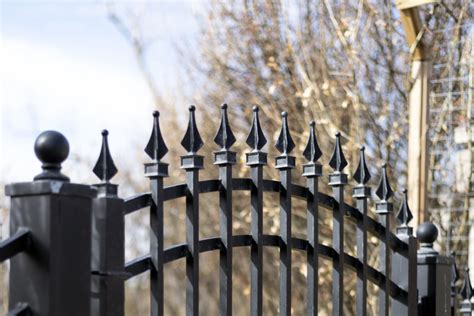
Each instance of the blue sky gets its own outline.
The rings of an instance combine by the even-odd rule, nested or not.
[[[56,129],[64,133],[70,141],[72,155],[79,155],[92,160],[97,154],[90,149],[99,147],[101,129],[108,128],[110,132],[110,146],[117,156],[125,155],[133,146],[145,145],[150,131],[152,104],[151,96],[136,64],[131,48],[108,19],[105,4],[97,1],[0,1],[0,48],[1,71],[0,106],[0,165],[4,182],[29,181],[40,169],[32,149],[35,138],[41,130]],[[118,1],[117,8],[120,12],[132,11],[142,18],[137,21],[153,41],[148,52],[150,66],[161,88],[171,100],[180,96],[174,94],[178,85],[179,61],[175,48],[176,44],[192,41],[197,34],[196,15],[202,12],[203,3],[187,1],[122,2]],[[66,162],[64,166],[66,171],[75,169]],[[120,168],[120,159],[116,158],[117,163]]]

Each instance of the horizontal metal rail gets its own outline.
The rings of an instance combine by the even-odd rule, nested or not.
[[[26,228],[19,228],[18,231],[8,238],[0,242],[0,262],[4,261],[11,258],[17,254],[24,251],[28,249],[30,241],[30,231]]]

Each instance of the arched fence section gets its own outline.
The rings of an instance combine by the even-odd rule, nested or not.
[[[230,149],[236,140],[230,126],[226,105],[222,105],[221,123],[214,140],[221,148],[214,153],[214,163],[219,171],[218,179],[200,180],[200,170],[204,168],[204,157],[198,154],[203,144],[196,122],[194,105],[189,108],[189,121],[186,133],[181,143],[187,153],[181,157],[181,167],[185,173],[185,182],[165,187],[163,178],[168,177],[168,164],[162,161],[168,151],[160,128],[158,112],[154,112],[152,133],[145,150],[152,161],[145,164],[145,176],[149,178],[150,191],[124,199],[117,196],[117,185],[110,183],[117,171],[108,147],[108,132],[104,130],[101,152],[93,171],[102,181],[95,185],[74,184],[59,170],[69,151],[68,141],[58,132],[48,131],[41,134],[35,144],[36,155],[42,162],[43,171],[33,181],[8,185],[5,193],[11,197],[11,237],[0,243],[0,261],[10,260],[9,306],[11,315],[124,315],[124,281],[150,270],[150,288],[151,316],[164,315],[165,290],[164,285],[164,265],[183,258],[186,266],[186,315],[198,315],[200,302],[199,287],[200,253],[219,251],[219,315],[232,315],[233,250],[237,247],[250,247],[250,315],[262,315],[264,246],[279,248],[279,315],[291,315],[291,296],[293,252],[300,251],[306,253],[307,281],[307,315],[318,315],[318,291],[320,258],[332,260],[332,315],[343,315],[343,303],[348,291],[343,275],[349,269],[356,272],[356,315],[367,315],[368,283],[374,283],[379,289],[378,305],[379,315],[471,315],[472,288],[466,271],[460,294],[457,289],[458,272],[451,257],[438,254],[432,247],[437,235],[437,228],[431,222],[420,225],[416,239],[409,224],[412,218],[405,191],[396,217],[396,226],[393,234],[390,225],[394,212],[391,200],[393,195],[388,179],[386,164],[382,167],[380,180],[375,192],[377,220],[368,216],[368,201],[371,197],[371,189],[367,184],[371,177],[362,146],[358,166],[353,177],[358,184],[351,189],[356,207],[345,203],[344,193],[349,177],[344,172],[347,163],[341,147],[340,134],[336,134],[335,145],[329,164],[333,171],[328,175],[332,196],[320,192],[318,187],[322,176],[322,166],[318,161],[322,154],[317,141],[314,122],[309,123],[309,139],[303,152],[306,162],[302,167],[306,185],[298,185],[291,180],[297,162],[293,154],[295,147],[290,132],[287,114],[283,111],[281,130],[275,145],[280,154],[275,157],[275,167],[279,172],[279,179],[267,179],[262,175],[268,159],[263,149],[267,142],[259,120],[258,108],[254,107],[252,126],[246,142],[251,149],[246,153],[246,164],[250,170],[250,178],[234,178],[231,167],[237,163],[237,153]],[[150,243],[149,254],[124,263],[124,217],[144,207],[149,208]],[[185,198],[186,220],[186,242],[164,248],[164,202],[180,198]],[[199,197],[206,192],[217,192],[219,207],[219,237],[199,239],[200,223]],[[234,191],[250,191],[251,224],[250,235],[233,235],[232,216]],[[269,192],[279,194],[279,235],[263,234],[263,195]],[[306,200],[307,239],[293,237],[292,230],[292,198]],[[319,207],[332,211],[332,246],[320,244],[318,227]],[[348,220],[355,223],[356,257],[345,251],[345,224]],[[368,233],[377,238],[380,250],[378,267],[368,264]]]

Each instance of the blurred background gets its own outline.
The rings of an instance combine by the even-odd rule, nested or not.
[[[32,150],[35,137],[44,129],[60,130],[70,141],[71,155],[62,167],[73,182],[97,183],[91,171],[99,154],[102,129],[108,128],[110,148],[120,173],[113,179],[123,197],[148,190],[148,183],[143,174],[143,163],[149,161],[143,150],[151,132],[153,110],[159,109],[165,140],[170,150],[166,158],[170,165],[168,184],[182,182],[183,174],[179,167],[179,156],[186,152],[179,145],[186,125],[188,104],[196,104],[198,125],[205,144],[202,153],[207,159],[201,178],[217,177],[211,154],[218,147],[212,141],[218,125],[219,104],[227,102],[240,160],[234,171],[238,177],[247,177],[249,171],[243,162],[253,105],[260,105],[262,124],[269,142],[265,149],[272,157],[275,153],[274,144],[280,125],[280,111],[287,111],[299,165],[308,134],[308,121],[315,119],[325,175],[336,132],[341,130],[344,150],[349,164],[347,171],[352,176],[357,165],[359,147],[365,145],[372,175],[371,186],[376,187],[381,163],[388,162],[397,209],[401,190],[407,183],[408,119],[408,96],[413,83],[410,75],[415,48],[408,46],[399,8],[394,1],[376,0],[194,1],[0,1],[1,68],[0,125],[0,238],[8,235],[8,201],[2,191],[5,183],[31,180],[41,170]],[[431,49],[429,138],[430,144],[427,218],[434,220],[441,230],[438,248],[445,253],[455,250],[460,267],[470,264],[469,239],[474,237],[471,214],[473,156],[472,151],[472,96],[474,79],[473,21],[474,5],[468,0],[448,0],[419,7],[421,33],[416,40]],[[218,253],[201,254],[206,263],[201,268],[201,314],[217,316],[218,296]],[[247,315],[250,302],[249,249],[236,249],[234,257],[234,314]],[[148,215],[145,209],[126,218],[126,261],[148,252]],[[184,311],[184,264],[183,260],[166,265],[166,315],[182,315]],[[278,306],[278,250],[265,249],[264,314],[276,315]],[[148,274],[126,281],[126,315],[147,315],[149,309]],[[184,199],[166,204],[165,246],[184,241]],[[295,315],[305,314],[305,261],[303,255],[294,253],[293,310]],[[201,200],[201,238],[219,235],[217,199],[206,197]],[[248,234],[250,228],[249,197],[243,193],[234,193],[234,233]],[[331,314],[331,262],[321,261],[319,290],[321,315]],[[277,199],[269,193],[265,198],[264,233],[276,234],[279,230]],[[304,203],[294,201],[293,231],[296,236],[305,238],[306,223]],[[0,315],[6,310],[8,263],[0,264]],[[331,244],[331,213],[322,211],[320,221],[321,243]],[[346,315],[354,313],[355,274],[347,273]],[[346,251],[354,254],[353,227],[348,226]],[[371,264],[377,265],[377,243],[371,241]],[[265,177],[277,178],[273,162],[270,158]],[[299,169],[295,169],[295,182],[304,183]],[[322,191],[328,192],[327,181],[323,180]],[[351,201],[349,185],[347,199]]]

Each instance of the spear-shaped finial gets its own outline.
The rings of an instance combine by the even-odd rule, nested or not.
[[[383,201],[388,201],[389,198],[393,195],[393,191],[391,187],[388,179],[387,170],[387,165],[385,162],[382,167],[382,175],[379,182],[378,187],[376,191],[376,195]]]
[[[460,293],[463,299],[464,300],[468,300],[469,302],[472,297],[472,287],[469,274],[469,268],[466,267],[465,270],[464,274],[464,278]]]
[[[230,126],[227,113],[227,104],[223,104],[221,107],[221,119],[220,126],[214,140],[218,145],[220,145],[222,150],[228,150],[234,144],[236,140],[234,135],[230,127]]]
[[[359,163],[354,175],[354,179],[361,185],[364,185],[370,180],[371,176],[368,168],[366,163],[365,154],[365,148],[363,145],[360,149],[360,156]]]
[[[331,158],[329,164],[334,170],[336,172],[340,172],[347,166],[347,162],[344,156],[341,145],[340,140],[340,136],[341,136],[340,132],[337,132],[335,136],[336,136],[336,142],[334,150]]]
[[[108,183],[109,181],[118,171],[111,156],[108,144],[108,131],[103,129],[102,134],[102,145],[100,155],[93,169],[94,174],[100,179],[101,179],[102,183]]]
[[[247,138],[246,142],[253,150],[254,151],[259,151],[263,148],[267,141],[261,127],[258,114],[259,110],[258,106],[254,106],[253,109],[253,117],[252,126],[249,134]]]
[[[311,120],[309,124],[310,126],[310,131],[308,141],[306,146],[303,152],[304,157],[310,162],[314,163],[321,157],[322,153],[319,147],[316,136],[315,131],[315,121]]]
[[[165,143],[160,129],[159,120],[160,113],[157,111],[153,111],[153,127],[151,135],[147,145],[144,150],[150,158],[156,161],[160,161],[165,155],[169,151]]]
[[[407,189],[403,189],[403,200],[398,213],[396,217],[398,222],[399,226],[403,227],[407,227],[409,222],[413,219],[413,216],[409,208],[408,203]]]
[[[282,125],[280,133],[276,143],[275,146],[282,155],[287,155],[293,150],[295,146],[294,141],[293,141],[288,127],[287,112],[283,112],[281,113],[282,121]]]
[[[189,108],[189,118],[188,127],[186,133],[181,142],[181,145],[191,154],[195,154],[203,146],[203,142],[200,135],[196,125],[195,116],[195,106],[191,105]]]

